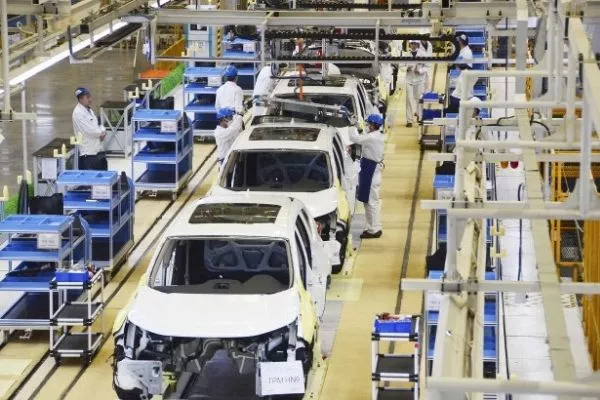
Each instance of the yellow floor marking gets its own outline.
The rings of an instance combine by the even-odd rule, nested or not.
[[[363,282],[363,280],[361,279],[350,278],[346,279],[336,279],[334,278],[331,283],[331,285],[327,294],[327,300],[348,301],[356,301],[360,299]]]

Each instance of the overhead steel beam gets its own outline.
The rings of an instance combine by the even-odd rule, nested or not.
[[[268,20],[268,27],[301,26],[332,26],[348,28],[362,28],[375,27],[379,19],[381,26],[420,26],[427,27],[431,26],[431,18],[442,19],[445,26],[457,25],[467,23],[472,24],[498,20],[505,17],[512,18],[516,17],[516,9],[513,2],[491,1],[483,7],[478,3],[455,3],[455,7],[448,9],[442,9],[440,3],[422,3],[422,17],[407,17],[396,11],[380,11],[339,13],[339,11],[277,11],[276,15]],[[212,26],[235,25],[253,25],[260,26],[272,11],[239,11],[223,10],[213,11],[191,10],[176,10],[162,9],[155,12],[160,24],[186,24],[193,23]]]
[[[21,2],[11,1],[7,3],[8,9],[8,13],[12,15],[27,15],[42,14],[51,13],[51,6],[47,7],[43,5],[34,5],[29,2]]]

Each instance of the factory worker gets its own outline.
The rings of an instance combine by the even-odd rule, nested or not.
[[[267,107],[259,104],[261,98],[269,95],[276,83],[276,81],[273,77],[274,73],[276,76],[276,69],[270,64],[263,67],[260,71],[257,77],[253,92],[253,104],[252,111],[254,117],[259,116],[266,115]]]
[[[380,217],[381,206],[379,194],[381,182],[381,171],[383,167],[383,162],[385,142],[385,137],[382,131],[384,120],[382,116],[378,114],[370,114],[365,121],[366,123],[367,133],[359,134],[352,130],[349,131],[349,137],[352,142],[361,145],[362,149],[360,165],[359,181],[357,191],[357,199],[364,203],[366,219],[366,224],[365,229],[360,236],[361,239],[365,239],[378,238],[382,236],[382,229]]]
[[[217,111],[217,116],[218,124],[214,132],[214,134],[216,145],[216,157],[220,167],[228,154],[233,143],[242,130],[242,117],[232,108],[222,108]]]
[[[76,136],[81,136],[81,143],[79,146],[79,155],[78,168],[81,170],[108,170],[107,162],[104,150],[103,142],[106,137],[106,132],[104,128],[98,124],[98,119],[91,108],[92,100],[91,92],[86,88],[80,87],[75,90],[75,94],[78,102],[74,109],[72,115],[73,129]]]
[[[417,106],[421,97],[425,90],[427,75],[427,66],[423,63],[419,63],[415,64],[411,64],[407,67],[406,78],[406,113],[407,127],[412,127],[417,111]],[[425,51],[420,48],[420,42],[417,40],[410,40],[409,42],[410,54],[413,58],[427,57]]]
[[[448,98],[448,107],[447,112],[455,113],[458,112],[460,101],[464,99],[468,100],[473,97],[473,88],[476,82],[476,79],[469,79],[466,93],[462,93],[462,82],[466,79],[462,73],[462,71],[472,69],[472,63],[467,63],[465,64],[455,64],[453,67],[461,70],[455,85],[455,88]],[[464,34],[460,34],[458,38],[460,49],[458,60],[468,60],[473,59],[473,55],[468,43],[468,37]]]
[[[236,83],[238,74],[238,70],[234,65],[230,64],[224,69],[224,75],[226,82],[216,91],[215,107],[217,110],[225,108],[232,108],[240,115],[244,113],[243,98],[243,91]]]

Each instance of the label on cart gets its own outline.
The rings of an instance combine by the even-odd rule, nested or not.
[[[96,186],[92,186],[92,199],[97,200],[103,200],[110,199],[111,195],[111,190],[110,186],[106,185],[100,185]]]
[[[177,121],[161,121],[161,132],[166,132],[173,133],[178,131],[178,125]]]
[[[37,245],[38,249],[51,250],[60,249],[60,235],[55,233],[40,233],[37,237]]]
[[[442,294],[438,292],[431,291],[426,293],[426,309],[430,311],[439,311],[441,303],[442,298]]]
[[[207,79],[207,85],[210,87],[220,87],[222,83],[222,79],[221,76],[208,76]]]
[[[291,394],[300,394],[305,392],[305,383],[304,374],[301,361],[290,361],[286,362],[265,362],[259,363],[257,381],[257,394],[261,396]]]
[[[42,179],[56,180],[58,175],[58,171],[57,160],[54,158],[41,158],[41,175]]]
[[[452,189],[448,189],[450,190],[437,190],[437,200],[452,200],[454,194]]]
[[[251,42],[247,43],[243,43],[243,52],[250,53],[256,52],[255,51],[255,44],[254,42]]]

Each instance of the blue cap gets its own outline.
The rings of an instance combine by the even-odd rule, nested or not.
[[[217,120],[220,120],[226,118],[230,118],[234,116],[235,114],[235,110],[231,108],[222,108],[218,110],[217,111],[216,116]]]
[[[235,77],[238,75],[238,71],[236,67],[234,65],[230,64],[225,68],[224,73],[223,73],[225,77]]]
[[[82,87],[80,87],[75,90],[75,96],[79,98],[80,96],[87,95],[91,94],[91,93],[89,89]]]
[[[384,117],[378,114],[371,114],[366,118],[366,122],[372,124],[379,126],[382,126],[384,123]]]

